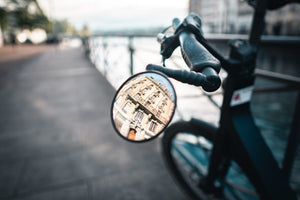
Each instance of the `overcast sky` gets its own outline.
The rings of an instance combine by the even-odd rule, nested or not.
[[[78,28],[82,28],[85,23],[92,31],[103,30],[114,30],[126,28],[144,28],[152,26],[165,26],[170,25],[172,19],[175,17],[183,18],[188,12],[188,0],[38,0],[39,4],[47,15],[52,18],[59,19],[66,19]]]

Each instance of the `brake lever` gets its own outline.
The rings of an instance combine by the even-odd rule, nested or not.
[[[161,43],[161,49],[160,54],[166,59],[168,59],[172,54],[175,49],[180,45],[177,35],[174,36],[166,37],[165,38]]]
[[[174,28],[175,32],[172,36],[167,37],[164,33],[167,29],[157,35],[157,39],[158,41],[161,45],[161,49],[160,54],[166,59],[168,59],[172,54],[175,49],[180,45],[179,36],[182,32],[186,31],[190,32],[194,34],[198,41],[202,41],[204,40],[203,35],[201,28],[201,20],[196,15],[192,14],[189,15],[189,16],[185,18],[183,22],[182,22],[177,18],[173,19],[172,26]]]

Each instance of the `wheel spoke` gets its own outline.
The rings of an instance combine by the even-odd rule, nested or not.
[[[232,183],[231,183],[227,181],[224,182],[225,184],[228,188],[229,190],[230,188],[231,192],[236,193],[236,190],[240,191],[246,194],[251,195],[257,198],[259,198],[259,194],[256,192],[252,190],[242,186]]]
[[[199,126],[196,128],[188,122],[179,122],[167,129],[163,139],[164,147],[164,152],[171,171],[178,182],[186,192],[189,195],[193,198],[200,199],[218,199],[219,193],[213,194],[206,194],[199,185],[201,179],[207,175],[208,171],[210,157],[213,147],[213,143],[207,138],[215,133],[212,128],[208,133],[208,128]],[[223,187],[224,200],[228,200],[247,199],[249,200],[260,199],[254,188],[250,183],[248,179],[236,163],[232,161],[225,180],[219,180],[215,182],[218,183]],[[203,129],[203,135],[201,132]]]

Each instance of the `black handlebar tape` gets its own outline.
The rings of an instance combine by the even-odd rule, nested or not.
[[[192,71],[198,72],[202,72],[203,68],[209,67],[213,68],[217,73],[220,71],[221,66],[219,60],[218,60],[196,39],[194,34],[189,32],[183,31],[180,35],[179,37],[181,49],[182,54],[185,61]]]
[[[174,70],[166,68],[161,66],[150,64],[145,68],[148,70],[152,70],[159,71],[163,73],[168,76],[168,77],[173,78],[181,82],[186,83],[197,86],[202,86],[202,87],[205,91],[210,92],[217,90],[219,87],[221,82],[219,78],[218,77],[214,79],[211,78],[212,81],[216,81],[217,79],[217,83],[213,82],[212,84],[210,81],[209,82],[205,75],[196,72],[184,70]]]

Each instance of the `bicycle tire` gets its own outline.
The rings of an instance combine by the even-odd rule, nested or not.
[[[172,155],[171,148],[172,143],[174,138],[180,133],[190,133],[194,134],[198,136],[201,136],[208,140],[212,142],[213,139],[217,129],[203,124],[203,125],[199,126],[199,124],[197,127],[190,122],[184,121],[180,121],[173,124],[166,129],[162,140],[163,150],[163,156],[166,164],[169,170],[172,174],[175,179],[176,182],[190,198],[195,199],[207,199],[207,195],[200,191],[202,194],[199,198],[199,194],[196,194],[194,190],[191,187],[178,168],[177,164]]]
[[[211,151],[207,153],[207,157],[206,166],[206,172],[204,168],[204,173],[199,175],[203,177],[205,176],[208,170],[209,156],[212,150],[213,142],[218,128],[211,126],[211,125],[201,121],[197,122],[197,125],[191,122],[184,121],[180,121],[173,124],[166,129],[162,141],[163,157],[168,169],[171,173],[176,182],[186,195],[192,199],[199,199],[203,200],[210,199],[219,199],[215,196],[210,194],[205,193],[201,188],[197,186],[197,182],[193,183],[189,180],[190,176],[186,174],[184,174],[180,168],[179,164],[175,155],[177,150],[174,150],[174,146],[181,135],[184,137],[189,136],[194,136],[198,138],[195,140],[202,140],[202,147],[197,144],[195,148],[199,149],[200,146],[204,151]],[[247,187],[241,186],[237,184],[232,184],[233,180],[229,177],[226,177],[229,179],[229,183],[227,179],[223,180],[222,184],[226,186],[226,197],[220,199],[246,199],[244,193],[240,196],[242,191],[246,193],[247,199],[258,199],[257,195],[254,188],[250,187],[251,189]],[[246,179],[248,180],[242,180],[248,183],[249,185],[249,181],[243,172],[239,171],[239,167],[234,162],[230,168],[238,168],[230,171],[234,171],[238,173],[241,179]],[[198,154],[197,162],[200,160],[201,154]],[[204,146],[209,144],[210,142],[212,147]],[[209,143],[205,145],[205,139]],[[196,173],[199,173],[198,168]],[[191,170],[193,173],[193,166]],[[186,162],[185,160],[182,162]]]

